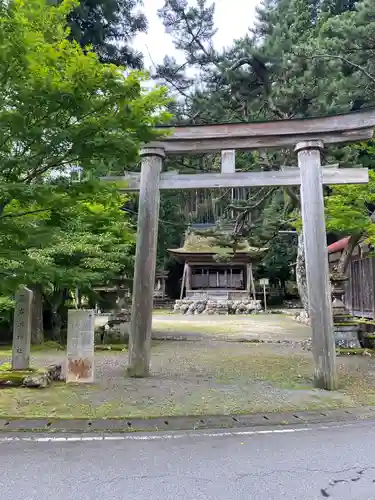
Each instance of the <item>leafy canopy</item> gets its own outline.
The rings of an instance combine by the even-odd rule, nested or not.
[[[73,0],[65,0],[57,6],[48,5],[45,0],[14,0],[9,3],[4,0],[0,3],[0,162],[0,180],[7,182],[30,182],[43,179],[46,173],[75,165],[91,171],[123,171],[137,159],[140,143],[152,140],[157,135],[152,126],[166,120],[169,116],[163,109],[168,102],[164,87],[146,91],[143,85],[147,78],[146,74],[136,71],[127,72],[123,69],[110,64],[101,64],[95,53],[82,49],[78,43],[67,39],[69,31],[66,25],[66,16],[78,4]]]
[[[111,188],[99,184],[99,175],[111,173],[121,173],[137,162],[140,143],[159,137],[154,126],[170,118],[165,108],[169,101],[164,87],[145,90],[147,74],[137,71],[129,71],[111,64],[103,64],[93,51],[81,47],[77,41],[70,39],[67,18],[79,4],[75,0],[50,3],[45,0],[0,0],[0,264],[2,276],[1,292],[12,292],[18,283],[42,284],[46,287],[92,286],[95,282],[110,279],[123,268],[129,269],[133,247],[133,231],[121,209],[124,199]],[[81,167],[84,182],[72,183],[68,177],[72,166]]]
[[[142,55],[131,46],[131,42],[136,34],[147,30],[147,21],[145,15],[136,9],[143,3],[139,0],[81,0],[76,8],[69,14],[68,19],[71,30],[71,37],[78,41],[82,47],[92,46],[102,62],[106,62],[128,67],[139,68],[143,65]]]

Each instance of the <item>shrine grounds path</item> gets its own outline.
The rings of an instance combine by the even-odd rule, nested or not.
[[[311,376],[313,372],[311,351],[305,350],[309,343],[310,329],[283,315],[265,314],[250,316],[180,316],[154,313],[154,336],[152,355],[152,377],[145,379],[131,379],[126,376],[128,352],[100,351],[95,356],[96,378],[94,385],[71,385],[56,383],[47,389],[37,390],[16,388],[0,390],[0,417],[117,418],[149,418],[163,416],[214,415],[335,408],[375,405],[375,358],[364,356],[343,356],[338,358],[340,389],[334,393],[313,389]],[[40,350],[32,352],[32,366],[42,366],[52,363],[64,363],[65,351]],[[10,362],[10,350],[0,350],[0,363]]]

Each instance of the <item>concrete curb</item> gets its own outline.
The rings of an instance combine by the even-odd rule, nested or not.
[[[0,418],[0,432],[77,432],[81,433],[90,432],[140,432],[196,430],[225,428],[230,429],[237,428],[245,428],[261,426],[294,425],[294,426],[323,423],[344,422],[358,421],[375,419],[375,406],[367,407],[343,409],[270,413],[264,413],[241,415],[215,416],[208,416],[164,417],[148,419],[128,419],[124,418],[108,419],[44,419]]]

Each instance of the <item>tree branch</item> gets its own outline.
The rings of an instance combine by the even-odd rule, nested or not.
[[[293,189],[294,188],[285,188],[286,193],[287,193],[295,205],[296,208],[300,206],[300,199],[297,194]]]
[[[328,55],[322,54],[318,54],[311,57],[312,59],[323,58],[329,58],[338,59],[346,63],[362,72],[365,76],[375,84],[375,77],[370,74],[366,69],[359,65],[349,60],[343,56],[339,55],[335,55],[327,54]]]
[[[347,246],[341,255],[338,263],[335,267],[335,271],[340,274],[344,274],[348,266],[353,252],[363,235],[363,233],[357,233],[350,236]]]
[[[0,221],[1,219],[10,218],[15,218],[27,215],[29,215],[44,212],[50,210],[50,208],[43,208],[45,209],[40,209],[29,211],[27,211],[16,213],[1,215],[0,217]]]
[[[281,111],[276,105],[272,97],[271,93],[271,89],[269,83],[268,74],[268,70],[264,64],[259,58],[254,56],[250,57],[242,57],[229,68],[230,71],[234,71],[247,64],[251,67],[255,74],[257,78],[263,82],[263,92],[267,102],[270,110],[273,114],[279,118],[284,120],[289,118],[288,114]]]

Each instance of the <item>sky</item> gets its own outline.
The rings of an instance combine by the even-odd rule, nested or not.
[[[261,2],[258,0],[216,0],[216,25],[218,29],[214,42],[217,49],[230,45],[234,38],[239,38],[247,33],[248,28],[253,24],[255,6]],[[144,53],[146,67],[150,69],[153,63],[161,63],[165,55],[174,56],[178,61],[178,55],[175,51],[170,36],[165,34],[163,26],[157,15],[157,10],[164,5],[164,0],[143,0],[144,8],[149,24],[148,33],[139,35],[135,42],[135,46]]]

